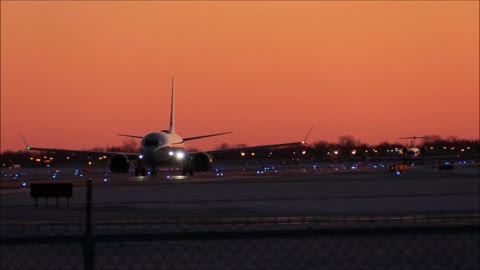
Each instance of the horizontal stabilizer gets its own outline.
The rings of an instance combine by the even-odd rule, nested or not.
[[[144,137],[142,136],[133,135],[123,134],[116,134],[120,136],[135,138],[139,138],[141,139]]]
[[[212,134],[197,136],[193,137],[183,138],[183,141],[186,141],[199,139],[209,137],[222,135],[232,133],[234,132],[225,132],[221,133]]]

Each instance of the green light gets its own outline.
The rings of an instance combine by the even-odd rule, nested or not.
[[[30,150],[30,148],[31,147],[27,146],[27,150]]]

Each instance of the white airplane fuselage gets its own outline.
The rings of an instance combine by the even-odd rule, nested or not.
[[[143,137],[141,143],[140,154],[144,162],[155,168],[155,165],[164,166],[180,165],[185,156],[185,150],[183,140],[179,135],[166,132],[151,132]]]
[[[419,148],[414,147],[409,149],[404,153],[404,157],[408,160],[413,160],[419,158],[419,156],[421,152]]]
[[[404,160],[404,162],[408,162],[412,163],[413,161],[421,159],[420,158],[422,153],[426,151],[425,147],[421,149],[416,146],[416,139],[422,139],[425,137],[412,136],[410,137],[404,137],[399,139],[413,139],[411,148],[404,148],[400,150],[400,154],[401,154]]]

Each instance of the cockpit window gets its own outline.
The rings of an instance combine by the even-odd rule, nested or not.
[[[159,144],[158,140],[146,140],[145,142],[145,146],[158,146]]]

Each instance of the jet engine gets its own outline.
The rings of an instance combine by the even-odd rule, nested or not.
[[[209,170],[212,166],[213,161],[211,156],[209,155],[205,152],[195,152],[188,156],[191,158],[191,164],[192,170],[201,172]]]
[[[195,152],[187,154],[186,163],[184,163],[184,166],[182,170],[184,175],[188,172],[189,172],[192,176],[194,171],[196,171],[203,172],[209,170],[212,166],[213,161],[211,156],[208,153],[204,152]]]
[[[115,154],[110,158],[110,162],[109,167],[110,167],[110,171],[114,173],[127,173],[129,169],[130,165],[129,161],[127,156],[123,154]]]

